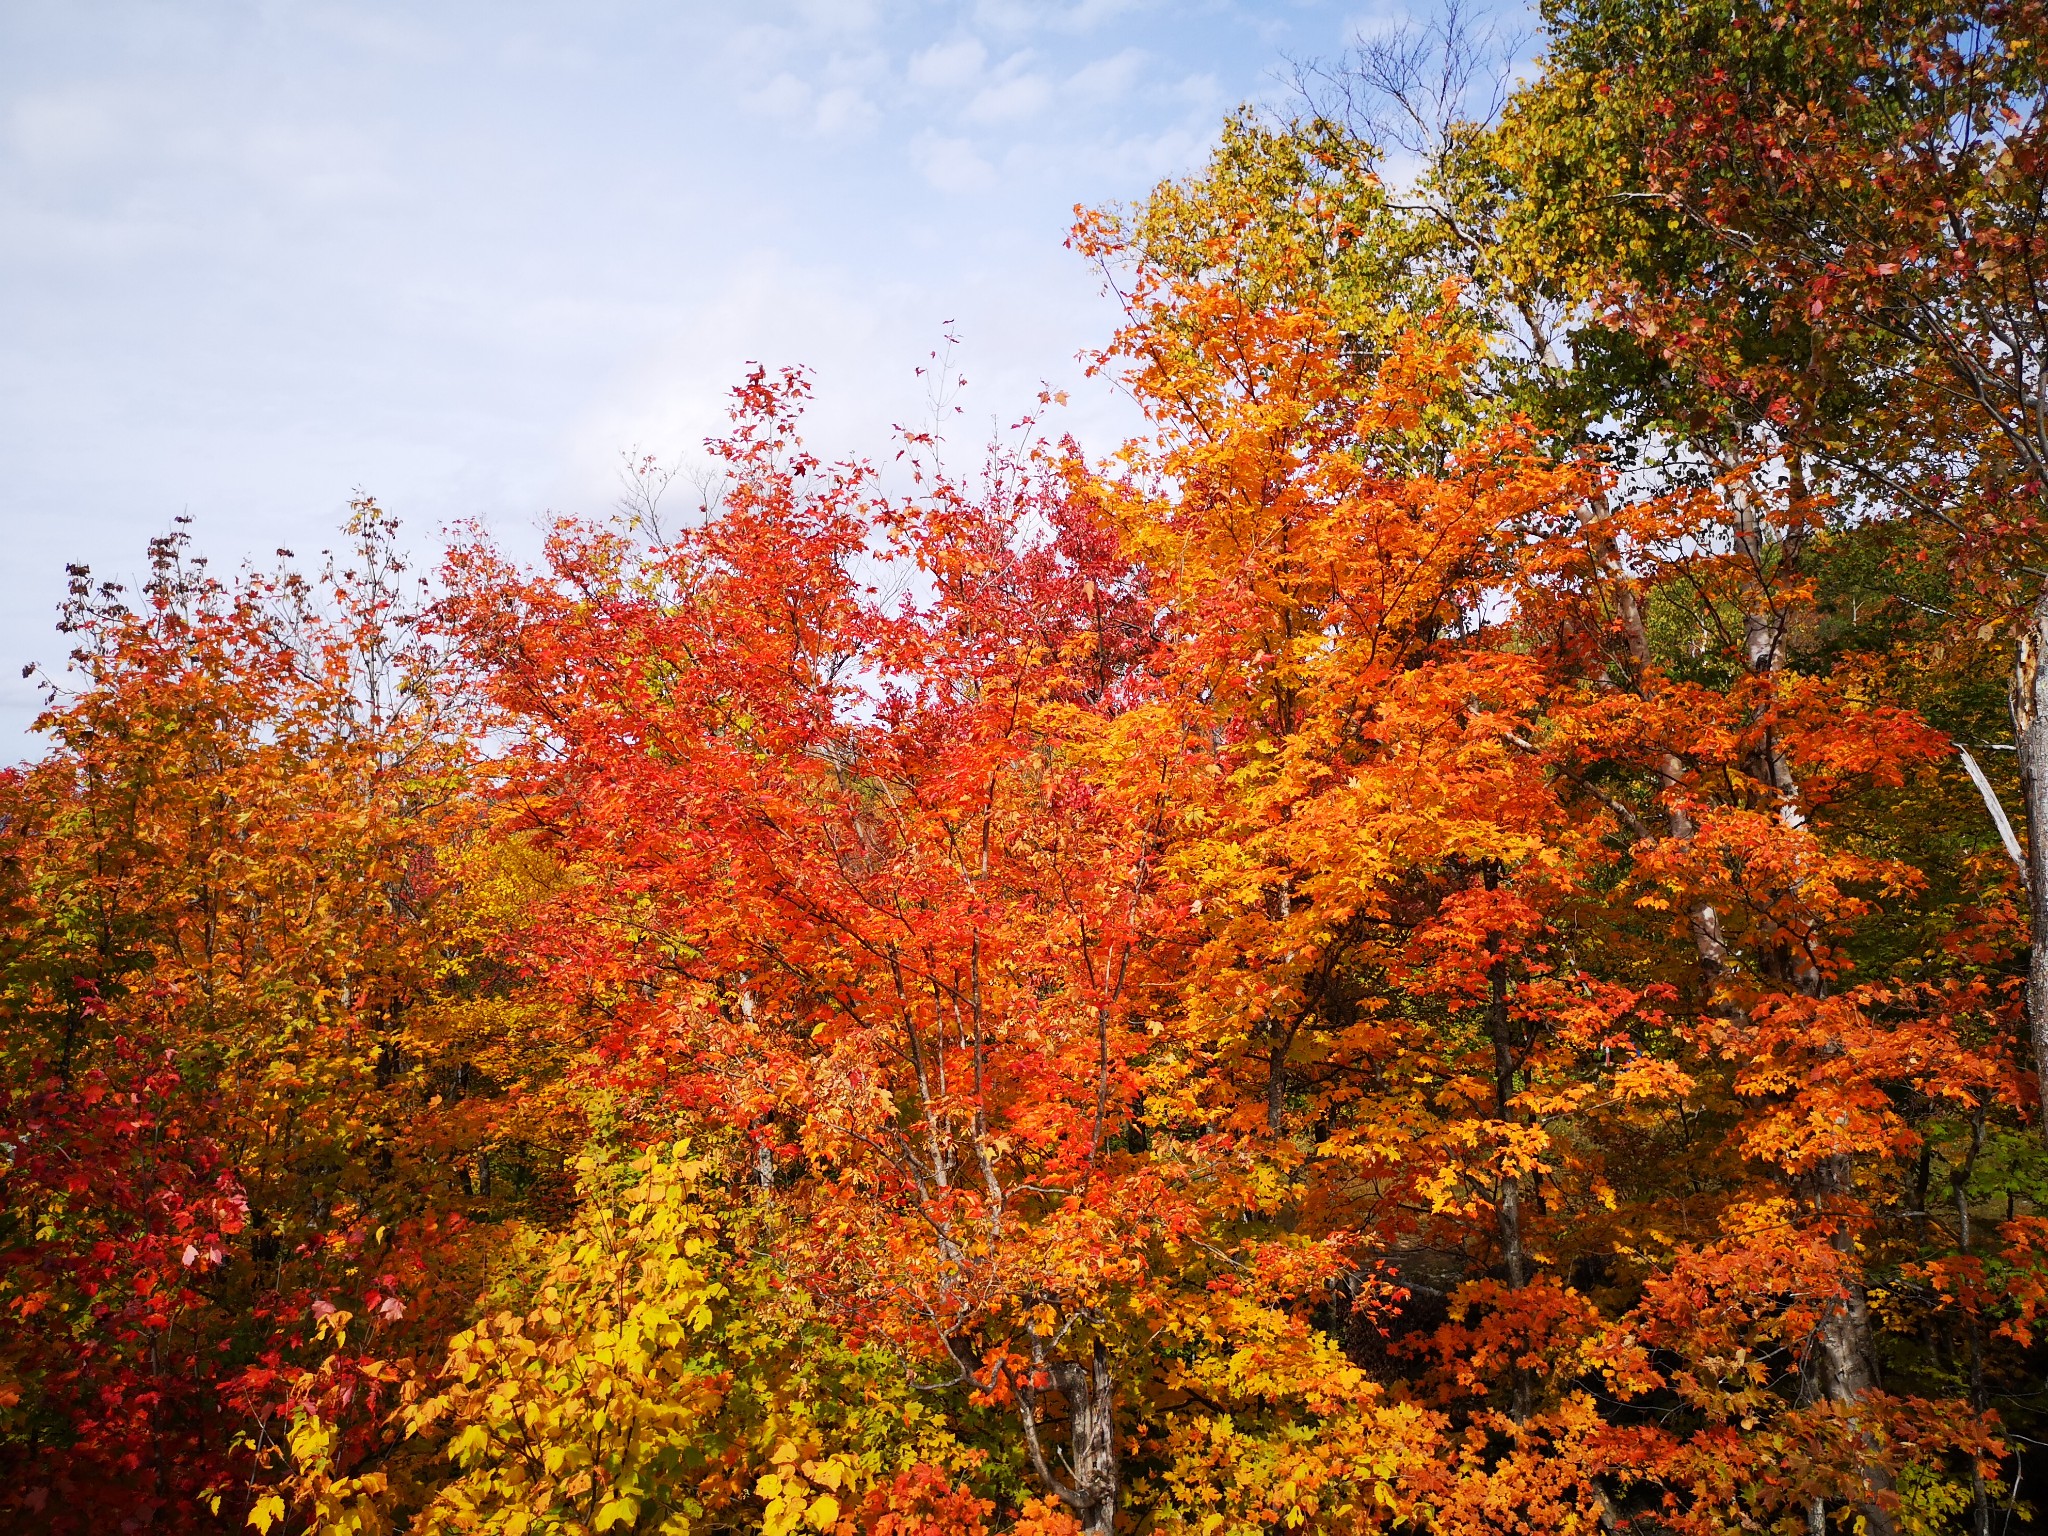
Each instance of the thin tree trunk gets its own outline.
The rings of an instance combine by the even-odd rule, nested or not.
[[[1616,613],[1634,674],[1637,693],[1646,699],[1653,697],[1650,675],[1651,655],[1645,617],[1617,545],[1603,525],[1610,511],[1604,495],[1596,495],[1576,513],[1597,568],[1614,595]],[[1696,899],[1688,909],[1689,925],[1704,978],[1710,986],[1726,967],[1727,945],[1720,917],[1712,902]],[[1683,784],[1688,768],[1674,752],[1660,752],[1654,768],[1667,795]],[[1691,841],[1697,830],[1688,813],[1673,801],[1666,809],[1669,834],[1675,842]]]
[[[1972,1254],[1973,1240],[1968,1186],[1982,1148],[1986,1115],[1982,1104],[1973,1112],[1971,1147],[1963,1164],[1950,1172],[1951,1194],[1958,1218],[1958,1248],[1964,1256]],[[1969,1402],[1980,1415],[1987,1408],[1979,1324],[1975,1312],[1964,1312],[1969,1384]],[[1973,1505],[1973,1536],[1990,1536],[1991,1514],[1988,1493],[1978,1461],[1973,1455],[1970,1464]]]
[[[1849,1411],[1876,1386],[1874,1336],[1865,1287],[1852,1279],[1840,1306],[1831,1310],[1822,1330],[1823,1372],[1830,1395]],[[1769,602],[1766,536],[1762,514],[1745,484],[1732,487],[1737,548],[1750,561],[1755,577],[1754,596],[1743,622],[1745,660],[1753,672],[1766,675],[1782,668],[1786,620]],[[1646,623],[1612,539],[1603,530],[1605,504],[1598,502],[1579,516],[1597,564],[1613,584],[1621,628],[1642,694],[1651,697],[1650,656]],[[1799,788],[1771,733],[1766,729],[1753,764],[1754,775],[1778,794],[1780,820],[1792,830],[1805,827]],[[1727,968],[1729,949],[1718,911],[1703,899],[1690,907],[1690,926],[1704,981],[1712,989]],[[1891,1489],[1891,1479],[1881,1465],[1865,1463],[1857,1469],[1872,1497],[1861,1503],[1871,1536],[1894,1536],[1895,1527],[1874,1496]],[[1798,947],[1786,958],[1792,981],[1808,996],[1821,996],[1825,981],[1810,955]],[[1846,1195],[1852,1187],[1847,1158],[1832,1158],[1815,1173],[1816,1196]],[[1665,752],[1657,766],[1667,794],[1683,782],[1685,766],[1675,753]],[[1697,829],[1682,807],[1672,804],[1667,811],[1671,838],[1690,841]],[[1831,1240],[1853,1267],[1857,1261],[1853,1228],[1843,1219]],[[1816,1499],[1807,1510],[1816,1532],[1825,1528],[1825,1507]],[[2048,967],[2036,964],[2044,995],[2048,995]],[[2044,726],[2042,763],[2048,768],[2048,726]],[[2048,953],[2048,944],[2036,942],[2036,960]],[[2046,932],[2037,906],[2036,935]],[[2048,721],[2048,696],[2040,713]],[[2048,807],[2044,807],[2042,825],[2048,828]],[[2048,1005],[2037,1016],[2048,1020]],[[2039,619],[2048,628],[2048,610]]]
[[[1853,1275],[1845,1281],[1842,1299],[1827,1311],[1821,1329],[1823,1378],[1828,1394],[1852,1424],[1857,1440],[1867,1447],[1874,1441],[1857,1422],[1859,1405],[1881,1386],[1876,1371],[1875,1338],[1866,1288],[1854,1271],[1859,1264],[1853,1227],[1845,1215],[1838,1220],[1830,1241]],[[1893,1479],[1879,1460],[1860,1460],[1856,1470],[1869,1495],[1860,1503],[1870,1536],[1895,1536],[1896,1526],[1878,1498],[1893,1489]],[[1843,1198],[1852,1190],[1850,1161],[1839,1154],[1824,1161],[1815,1172],[1816,1192],[1823,1197]]]
[[[2026,996],[2037,1083],[2044,1109],[2040,1117],[2041,1134],[2048,1138],[2048,664],[2048,592],[2032,608],[2028,625],[2021,635],[2011,683],[2010,699],[2027,825],[2027,880],[2031,925],[2031,951]]]
[[[1294,1024],[1281,1034],[1270,1055],[1267,1088],[1267,1117],[1270,1132],[1277,1137],[1284,1132],[1288,1073],[1287,1064],[1293,1041],[1306,1015],[1304,1011],[1297,1015]],[[1291,876],[1281,880],[1278,893],[1280,923],[1284,926],[1291,916]]]
[[[1495,1059],[1496,1115],[1504,1122],[1511,1122],[1516,1067],[1508,989],[1508,972],[1504,935],[1489,935],[1493,958],[1489,967],[1488,1023]],[[1521,1216],[1521,1176],[1503,1174],[1496,1206],[1497,1222],[1510,1289],[1517,1292],[1528,1284],[1528,1268]],[[1512,1370],[1510,1416],[1518,1423],[1525,1422],[1534,1411],[1535,1382],[1529,1369],[1517,1366]],[[1483,876],[1486,890],[1498,888],[1499,870],[1489,863]]]
[[[1821,1331],[1824,1376],[1829,1393],[1853,1425],[1857,1421],[1858,1405],[1879,1388],[1875,1333],[1853,1227],[1846,1213],[1838,1209],[1830,1243],[1844,1260],[1845,1279],[1842,1300],[1826,1312]],[[1744,476],[1730,483],[1736,548],[1749,562],[1755,579],[1743,620],[1745,659],[1753,675],[1765,678],[1783,671],[1789,618],[1770,597],[1773,574],[1765,516]],[[1800,789],[1766,714],[1751,758],[1751,773],[1777,796],[1777,817],[1789,832],[1807,830]],[[1894,1536],[1896,1527],[1878,1497],[1892,1490],[1892,1477],[1879,1460],[1861,1459],[1856,1469],[1869,1495],[1860,1502],[1870,1536]],[[1784,948],[1783,973],[1803,995],[1818,999],[1826,994],[1826,980],[1804,939],[1796,933]],[[1815,1206],[1839,1205],[1854,1196],[1853,1166],[1847,1154],[1835,1154],[1814,1169]],[[1804,468],[1796,452],[1785,460],[1795,502],[1804,497]],[[1821,1055],[1840,1054],[1839,1042],[1822,1042]],[[1789,563],[1798,549],[1788,541],[1779,547]],[[1856,1437],[1868,1448],[1875,1442],[1859,1425]]]

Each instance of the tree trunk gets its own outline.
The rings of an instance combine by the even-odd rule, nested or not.
[[[1604,495],[1596,495],[1589,504],[1579,507],[1577,517],[1598,570],[1613,592],[1620,627],[1635,677],[1636,690],[1645,700],[1653,697],[1649,674],[1651,656],[1646,621],[1619,549],[1604,525],[1609,509]],[[1705,982],[1711,986],[1725,968],[1728,948],[1719,914],[1710,902],[1696,898],[1688,907],[1689,925]],[[1675,753],[1663,751],[1654,768],[1667,795],[1680,788],[1687,774],[1686,765]],[[1674,842],[1690,841],[1697,833],[1689,814],[1674,801],[1666,809],[1669,833]]]
[[[2011,684],[2010,699],[2027,825],[2027,879],[2031,926],[2031,948],[2026,1001],[2038,1087],[2044,1108],[2040,1118],[2041,1133],[2048,1138],[2048,665],[2048,592],[2044,594],[2030,612],[2028,625],[2021,635]]]
[[[1783,668],[1786,619],[1771,603],[1769,555],[1763,514],[1746,484],[1731,486],[1736,547],[1750,561],[1757,583],[1743,617],[1744,658],[1753,673],[1767,675]],[[1830,1311],[1821,1333],[1822,1370],[1830,1396],[1853,1416],[1857,1402],[1876,1388],[1874,1336],[1866,1291],[1859,1277],[1848,1282],[1842,1303]],[[1648,630],[1617,550],[1604,529],[1604,503],[1579,516],[1599,567],[1615,586],[1620,623],[1641,692],[1650,696]],[[1754,776],[1778,794],[1778,818],[1790,830],[1806,827],[1799,787],[1770,730],[1761,735],[1751,766]],[[1689,909],[1690,925],[1705,985],[1714,990],[1727,968],[1729,949],[1719,915],[1710,903],[1696,900]],[[1895,1525],[1875,1497],[1891,1488],[1891,1478],[1881,1465],[1867,1462],[1857,1468],[1871,1496],[1860,1503],[1871,1536],[1894,1536]],[[1794,945],[1783,959],[1788,978],[1807,996],[1823,996],[1826,982],[1804,945]],[[1837,1157],[1816,1170],[1812,1185],[1818,1201],[1850,1193],[1851,1171],[1846,1158]],[[2048,999],[2048,929],[2036,906],[2036,982]],[[1667,809],[1672,839],[1689,840],[1697,831],[1685,810],[1674,804]],[[1684,763],[1667,751],[1657,766],[1668,794],[1682,782]],[[1845,1218],[1838,1224],[1832,1243],[1854,1265],[1856,1261],[1854,1232]],[[1806,1513],[1815,1530],[1825,1527],[1825,1506],[1815,1499]],[[1804,492],[1797,460],[1789,465],[1797,496]],[[2037,613],[2037,629],[2048,629],[2048,604]],[[2044,725],[2042,762],[2048,768],[2048,725]],[[2048,828],[2048,805],[2044,805],[2041,825]],[[2035,1016],[2048,1020],[2048,1003]],[[2048,718],[2048,697],[2038,713]]]
[[[1515,1090],[1516,1061],[1512,1019],[1509,1007],[1509,979],[1504,935],[1489,935],[1490,950],[1488,1023],[1495,1058],[1496,1115],[1504,1122],[1513,1122],[1511,1103]],[[1503,1174],[1496,1203],[1497,1223],[1510,1290],[1520,1291],[1529,1280],[1526,1246],[1522,1232],[1520,1175]],[[1512,1370],[1510,1416],[1518,1423],[1525,1422],[1534,1411],[1535,1381],[1529,1369],[1518,1366]],[[1490,863],[1484,873],[1485,888],[1490,891],[1498,887],[1499,870]]]
[[[1866,1289],[1859,1275],[1846,1280],[1842,1299],[1827,1310],[1821,1329],[1822,1374],[1827,1392],[1853,1426],[1857,1421],[1859,1404],[1880,1388],[1876,1370],[1875,1339]],[[1893,1490],[1893,1480],[1880,1460],[1861,1460],[1856,1469],[1869,1496],[1860,1502],[1869,1536],[1895,1536],[1896,1526],[1877,1497]],[[1814,1170],[1815,1191],[1821,1199],[1845,1197],[1852,1191],[1850,1160],[1837,1154]],[[1859,1265],[1853,1228],[1845,1214],[1837,1223],[1830,1242],[1852,1271]],[[1855,1435],[1865,1446],[1872,1446],[1873,1439],[1859,1424]]]
[[[1075,1506],[1085,1536],[1109,1536],[1114,1530],[1118,1483],[1113,1404],[1113,1387],[1104,1346],[1098,1341],[1087,1364],[1069,1363],[1055,1370],[1055,1380],[1068,1401],[1071,1418],[1070,1457],[1081,1497]]]
[[[1973,1250],[1972,1224],[1968,1188],[1975,1164],[1982,1152],[1986,1113],[1981,1103],[1973,1113],[1971,1146],[1965,1161],[1950,1173],[1951,1194],[1958,1218],[1958,1250],[1967,1257]],[[1981,1416],[1988,1406],[1983,1370],[1982,1345],[1978,1320],[1974,1312],[1964,1310],[1970,1406]],[[1990,1536],[1991,1513],[1988,1492],[1977,1457],[1972,1456],[1970,1466],[1973,1507],[1972,1536]]]
[[[1855,1425],[1860,1404],[1879,1388],[1875,1334],[1853,1228],[1847,1214],[1838,1209],[1831,1244],[1844,1259],[1846,1275],[1842,1299],[1826,1311],[1821,1330],[1823,1373],[1828,1393]],[[1784,670],[1789,618],[1772,597],[1773,570],[1766,517],[1745,477],[1730,482],[1736,547],[1750,563],[1755,582],[1744,616],[1744,657],[1753,675],[1766,678]],[[1800,787],[1778,742],[1768,716],[1764,716],[1749,766],[1752,775],[1777,795],[1777,819],[1790,832],[1808,830]],[[1893,1480],[1880,1458],[1859,1459],[1857,1470],[1868,1496],[1860,1502],[1869,1536],[1893,1536],[1897,1528],[1878,1498],[1892,1490]],[[1780,961],[1785,977],[1806,997],[1823,998],[1827,989],[1807,936],[1795,933],[1786,940]],[[1853,1168],[1847,1155],[1835,1154],[1813,1171],[1816,1208],[1853,1199]],[[1785,459],[1794,504],[1805,497],[1804,467],[1797,452]],[[1786,567],[1795,561],[1798,547],[1789,534],[1778,547]],[[1841,1045],[1830,1038],[1818,1046],[1822,1056],[1839,1055]],[[1875,1449],[1874,1437],[1859,1426],[1856,1437],[1868,1448]]]
[[[1039,1437],[1038,1389],[1027,1385],[1019,1389],[1018,1402],[1030,1457],[1041,1479],[1073,1513],[1084,1536],[1113,1536],[1119,1488],[1119,1466],[1115,1438],[1113,1381],[1106,1349],[1098,1339],[1087,1362],[1038,1359],[1035,1363],[1065,1400],[1069,1420],[1067,1458],[1072,1484],[1054,1474]]]

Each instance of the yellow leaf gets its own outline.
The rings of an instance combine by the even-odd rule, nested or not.
[[[247,1523],[263,1533],[267,1533],[275,1523],[283,1518],[285,1513],[285,1502],[281,1495],[271,1493],[258,1500],[248,1515]]]
[[[824,1462],[806,1461],[802,1466],[803,1473],[812,1481],[824,1487],[835,1491],[839,1489],[844,1478],[845,1468],[835,1459]]]
[[[810,1505],[806,1517],[813,1528],[822,1531],[828,1530],[838,1521],[841,1507],[831,1494],[823,1494]]]
[[[615,1525],[632,1525],[637,1519],[639,1511],[638,1500],[622,1495],[610,1500],[599,1509],[594,1520],[593,1530],[601,1532]]]

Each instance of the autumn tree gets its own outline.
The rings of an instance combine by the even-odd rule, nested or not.
[[[1782,469],[1783,533],[1758,547],[1772,570],[1804,566],[1812,599],[1776,603],[1784,646],[1841,667],[1853,645],[1795,639],[1797,629],[1848,634],[1859,606],[1889,614],[1890,633],[1862,631],[1886,680],[1964,739],[1959,759],[1983,791],[1988,818],[1961,802],[1947,814],[2018,851],[1992,784],[1968,749],[2006,734],[1983,678],[1998,630],[2012,624],[2022,639],[2012,695],[2030,823],[2038,825],[2028,762],[2034,535],[2026,504],[2038,482],[2038,454],[2016,430],[2039,367],[2039,18],[2022,8],[1718,7],[1561,7],[1551,64],[1517,126],[1533,250],[1578,248],[1581,293],[1604,308],[1598,328],[1650,356],[1683,386],[1692,417],[1745,420]],[[1930,1162],[1947,1161],[1956,1195],[1954,1223],[1921,1239],[1974,1264],[1967,1189],[1985,1143],[1988,1096],[1962,1058],[1956,1086],[1923,1101],[1917,1168],[1895,1185],[1898,1208],[1926,1210]],[[1969,883],[1992,888],[1985,957],[2011,951],[1997,914],[2019,883],[2034,892],[2033,973],[2040,975],[2039,880],[2001,878],[1994,863]],[[1996,965],[1950,982],[1982,990],[1988,1013],[1970,1031],[2002,1054],[2012,1001]],[[1962,1306],[1968,1400],[1987,1404],[1973,1302]],[[1934,883],[1948,875],[1925,836],[1916,859]],[[2025,1008],[2037,1032],[2045,1011],[2036,995]],[[1974,1523],[1991,1519],[1978,1479]]]
[[[752,1145],[744,1175],[785,1214],[787,1262],[853,1336],[884,1340],[926,1379],[1015,1416],[999,1460],[1023,1464],[1082,1530],[1109,1532],[1131,1488],[1158,1517],[1198,1521],[1223,1493],[1202,1470],[1223,1435],[1267,1470],[1250,1508],[1352,1510],[1364,1522],[1413,1503],[1411,1433],[1350,1468],[1316,1447],[1311,1425],[1364,1450],[1374,1424],[1419,1424],[1358,1382],[1352,1401],[1327,1390],[1338,1357],[1306,1316],[1340,1256],[1272,1229],[1235,1130],[1169,1087],[1199,1067],[1179,1029],[1191,890],[1167,867],[1209,755],[1160,695],[1173,668],[1150,573],[1101,517],[1079,460],[997,458],[978,485],[943,475],[914,438],[922,466],[911,494],[885,498],[867,469],[819,464],[792,435],[803,381],[760,373],[739,394],[733,434],[716,445],[731,489],[702,526],[648,549],[600,527],[559,530],[546,572],[526,577],[480,548],[460,557],[464,630],[495,694],[527,735],[521,783],[535,828],[579,874],[541,936],[554,973],[606,1028],[618,1054]],[[1247,1377],[1232,1348],[1266,1361]],[[886,570],[907,594],[883,601]]]
[[[131,1519],[182,1530],[283,1507],[269,1486],[293,1414],[323,1407],[346,1425],[345,1461],[379,1446],[395,1359],[444,1338],[469,1301],[457,1228],[506,1204],[474,1170],[522,1139],[531,1188],[547,1186],[558,1133],[477,1113],[457,1084],[483,1060],[517,1055],[501,1008],[486,1052],[463,1037],[463,1011],[500,962],[478,960],[476,910],[452,899],[446,878],[460,858],[468,748],[445,728],[427,676],[433,657],[383,513],[364,502],[352,523],[353,557],[317,575],[214,579],[177,532],[153,545],[148,584],[132,596],[76,570],[64,627],[77,649],[39,724],[51,748],[5,783],[5,1229],[5,1497],[19,1516],[56,1531]]]
[[[1876,1526],[1909,1506],[1874,1425],[1902,1412],[1930,1441],[1979,1448],[1980,1388],[1931,1383],[1932,1397],[1902,1407],[1880,1389],[1880,1356],[1914,1344],[1916,1321],[1887,1343],[1861,1259],[1880,1236],[1901,1240],[1874,1269],[1889,1295],[1968,1248],[1967,1199],[1959,1232],[1941,1236],[1905,1213],[1924,1209],[1929,1169],[1945,1154],[1961,1191],[1970,1182],[1983,1121],[2015,1098],[1996,963],[1955,965],[1935,950],[1926,991],[1900,992],[1888,984],[1915,939],[1875,919],[1885,902],[1915,901],[1989,940],[1995,957],[2000,878],[1994,863],[1961,891],[1949,883],[1953,845],[1929,827],[1896,828],[1874,841],[1864,817],[1908,786],[1945,750],[1899,701],[1946,708],[1916,679],[1897,636],[1854,624],[1840,610],[1871,599],[1873,540],[1830,520],[1802,421],[1836,407],[1843,393],[1815,394],[1804,419],[1727,385],[1738,369],[1749,378],[1812,332],[1789,335],[1770,323],[1765,304],[1724,289],[1716,353],[1661,345],[1601,307],[1630,284],[1678,283],[1712,250],[1698,230],[1664,229],[1636,204],[1600,202],[1607,185],[1626,181],[1635,133],[1564,65],[1511,105],[1499,127],[1450,123],[1422,180],[1439,224],[1475,207],[1487,217],[1464,225],[1486,247],[1464,258],[1470,274],[1454,321],[1483,345],[1527,347],[1529,305],[1555,321],[1555,350],[1476,397],[1558,469],[1543,517],[1524,518],[1518,549],[1494,568],[1495,616],[1517,661],[1542,660],[1510,731],[1563,809],[1582,818],[1574,863],[1591,899],[1561,904],[1571,923],[1530,936],[1574,955],[1587,996],[1629,982],[1637,1041],[1665,1063],[1645,1071],[1670,1096],[1661,1112],[1653,1095],[1626,1115],[1584,1117],[1575,1145],[1638,1148],[1675,1129],[1720,1126],[1714,1143],[1687,1129],[1688,1203],[1725,1235],[1647,1255],[1645,1227],[1669,1243],[1672,1189],[1619,1180],[1615,1222],[1576,1253],[1543,1255],[1625,1321],[1585,1338],[1661,1340],[1633,1383],[1610,1394],[1649,1400],[1678,1388],[1669,1356],[1739,1349],[1791,1412],[1758,1414],[1739,1399],[1685,1387],[1699,1433],[1771,1422],[1771,1440],[1717,1441],[1705,1460],[1690,1429],[1660,1440],[1601,1432],[1537,1461],[1534,1476],[1584,1478],[1581,1496],[1610,1521],[1647,1499],[1659,1518],[1716,1519],[1716,1478],[1764,1508],[1818,1517],[1845,1499]],[[1270,287],[1238,281],[1228,243],[1239,231],[1262,236],[1300,216],[1291,192],[1269,210],[1246,195],[1246,179],[1209,178],[1155,199],[1130,227],[1143,256],[1163,218],[1214,250],[1204,270],[1231,293],[1196,311],[1332,315],[1337,285],[1314,279],[1275,304]],[[1773,1264],[1795,1263],[1835,1299],[1817,1309],[1768,1307],[1728,1326],[1766,1331],[1738,1344],[1723,1333],[1693,1332],[1678,1350],[1652,1319],[1700,1314],[1701,1292],[1663,1283],[1764,1261],[1743,1223],[1744,1200],[1782,1211],[1801,1235]],[[1902,1470],[1917,1491],[1955,1470],[1981,1485],[1973,1457],[1918,1462]],[[1483,1504],[1524,1475],[1513,1456],[1476,1467]],[[1269,381],[1258,367],[1216,370],[1228,388],[1254,397]],[[1497,1102],[1540,1103],[1505,1056]],[[1558,1028],[1541,1013],[1502,1028],[1505,1039],[1541,1040]],[[1958,1350],[1979,1361],[1977,1322],[1948,1312]],[[1455,201],[1481,157],[1494,204]],[[1387,995],[1391,968],[1357,966],[1349,986]],[[1487,1358],[1457,1332],[1440,1333],[1446,1359]],[[1783,1439],[1811,1436],[1812,1461],[1788,1467]],[[1328,115],[1297,128],[1269,130],[1324,144]],[[1970,791],[1958,775],[1939,797],[1967,812]],[[1606,181],[1587,187],[1585,153],[1604,153]],[[1497,1383],[1524,1409],[1529,1385],[1512,1372]],[[1679,920],[1662,937],[1642,914],[1669,910]],[[1968,908],[1991,876],[1986,928]],[[1146,331],[1147,364],[1165,355],[1159,326]],[[1794,1128],[1840,1126],[1833,1145]],[[1828,1101],[1853,1081],[1862,1107]],[[1472,1233],[1446,1245],[1470,1264]],[[1875,962],[1875,980],[1855,985],[1850,973]],[[1342,845],[1319,826],[1316,854]],[[1504,1251],[1493,1274],[1516,1284]]]

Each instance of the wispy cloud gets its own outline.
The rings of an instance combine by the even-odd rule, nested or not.
[[[1024,73],[992,84],[979,91],[968,105],[966,115],[972,121],[983,124],[1003,124],[1020,122],[1034,116],[1044,108],[1051,96],[1051,86],[1044,76],[1036,73]]]
[[[1097,59],[1075,71],[1068,79],[1067,88],[1074,96],[1093,101],[1109,101],[1128,95],[1140,76],[1148,57],[1145,49],[1129,47],[1107,57]]]
[[[859,89],[849,86],[840,86],[826,92],[817,100],[814,119],[820,133],[838,136],[860,136],[870,132],[879,121],[880,113],[874,103]]]
[[[189,509],[217,560],[283,543],[316,549],[354,486],[373,490],[417,528],[476,514],[517,530],[544,511],[608,507],[616,449],[630,442],[691,442],[719,426],[726,390],[748,358],[819,365],[821,449],[868,448],[921,399],[911,370],[948,320],[957,321],[984,410],[1008,420],[1046,382],[1073,389],[1079,421],[1121,422],[1119,402],[1091,394],[1072,360],[1111,323],[1094,276],[1059,245],[1074,203],[1128,199],[1196,162],[1223,106],[1260,90],[1282,26],[1299,53],[1339,46],[1345,0],[1177,0],[1173,6],[1118,0],[673,0],[315,1],[290,5],[51,3],[0,5],[0,486],[13,557],[0,573],[0,666],[54,653],[43,632],[68,558],[127,572],[169,514]],[[13,697],[0,697],[0,743],[22,719]]]
[[[994,169],[967,139],[925,131],[916,136],[909,145],[910,158],[928,184],[942,191],[958,194],[983,191],[994,182]]]
[[[1012,34],[1043,32],[1073,35],[1084,35],[1098,30],[1123,17],[1159,8],[1160,0],[1073,0],[1065,5],[1054,0],[977,0],[974,11],[978,22],[991,29]]]
[[[986,47],[978,38],[966,37],[935,44],[912,55],[907,68],[907,76],[913,84],[929,89],[941,90],[962,88],[971,84],[981,75],[988,57]]]

